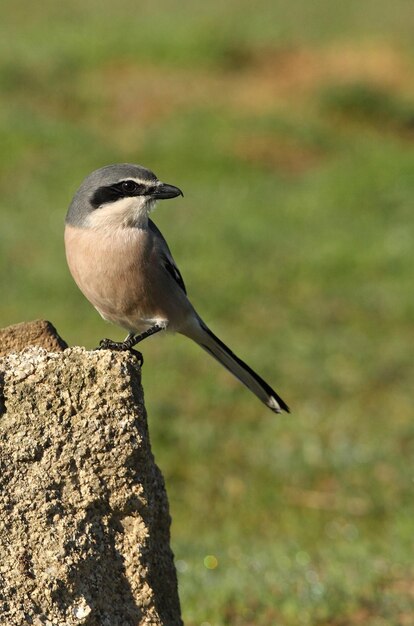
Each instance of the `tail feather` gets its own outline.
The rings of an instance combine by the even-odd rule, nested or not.
[[[289,408],[280,396],[255,372],[244,362],[238,357],[207,327],[201,319],[199,318],[197,328],[193,327],[190,332],[185,332],[185,334],[194,340],[205,350],[219,362],[275,413],[279,413],[283,410],[290,413]]]

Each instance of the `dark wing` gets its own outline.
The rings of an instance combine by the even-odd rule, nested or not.
[[[164,267],[170,275],[180,287],[186,295],[187,293],[186,288],[182,276],[175,263],[167,243],[159,230],[152,220],[149,220],[149,228],[155,236],[156,244],[158,247],[160,259]]]
[[[173,261],[173,260],[163,256],[163,263],[165,268],[172,277],[178,284],[184,292],[186,295],[187,293],[186,288],[181,274],[177,267]]]

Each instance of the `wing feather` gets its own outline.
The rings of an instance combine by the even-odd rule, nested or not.
[[[160,243],[159,252],[161,262],[166,270],[175,281],[186,295],[187,293],[184,281],[180,272],[173,258],[167,243],[162,234],[152,220],[149,220],[149,227],[156,239]]]

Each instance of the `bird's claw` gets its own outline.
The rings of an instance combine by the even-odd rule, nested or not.
[[[129,349],[129,350],[131,354],[133,354],[136,358],[140,367],[142,367],[144,363],[144,358],[141,352],[138,351],[132,348]]]
[[[97,349],[100,350],[128,351],[136,357],[138,364],[142,367],[144,360],[142,353],[132,348],[125,342],[116,342],[108,339],[101,340]]]
[[[102,339],[99,344],[98,350],[112,350],[121,351],[126,349],[122,342],[115,342],[109,339]]]

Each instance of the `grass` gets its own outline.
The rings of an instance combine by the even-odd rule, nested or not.
[[[173,520],[172,541],[177,561],[183,615],[187,626],[410,625],[414,603],[414,571],[412,562],[414,449],[413,396],[412,199],[414,193],[412,12],[406,2],[312,2],[239,2],[195,4],[165,0],[154,5],[126,2],[43,2],[41,8],[7,0],[3,7],[0,73],[0,168],[2,325],[39,317],[51,319],[68,342],[93,347],[103,335],[121,339],[122,331],[105,325],[76,289],[66,268],[62,242],[63,217],[72,194],[86,173],[106,163],[129,160],[143,163],[184,190],[186,198],[159,206],[154,218],[169,241],[195,306],[213,329],[270,382],[292,406],[292,416],[273,417],[216,363],[182,337],[152,338],[145,343],[144,387],[155,456],[166,478]]]

